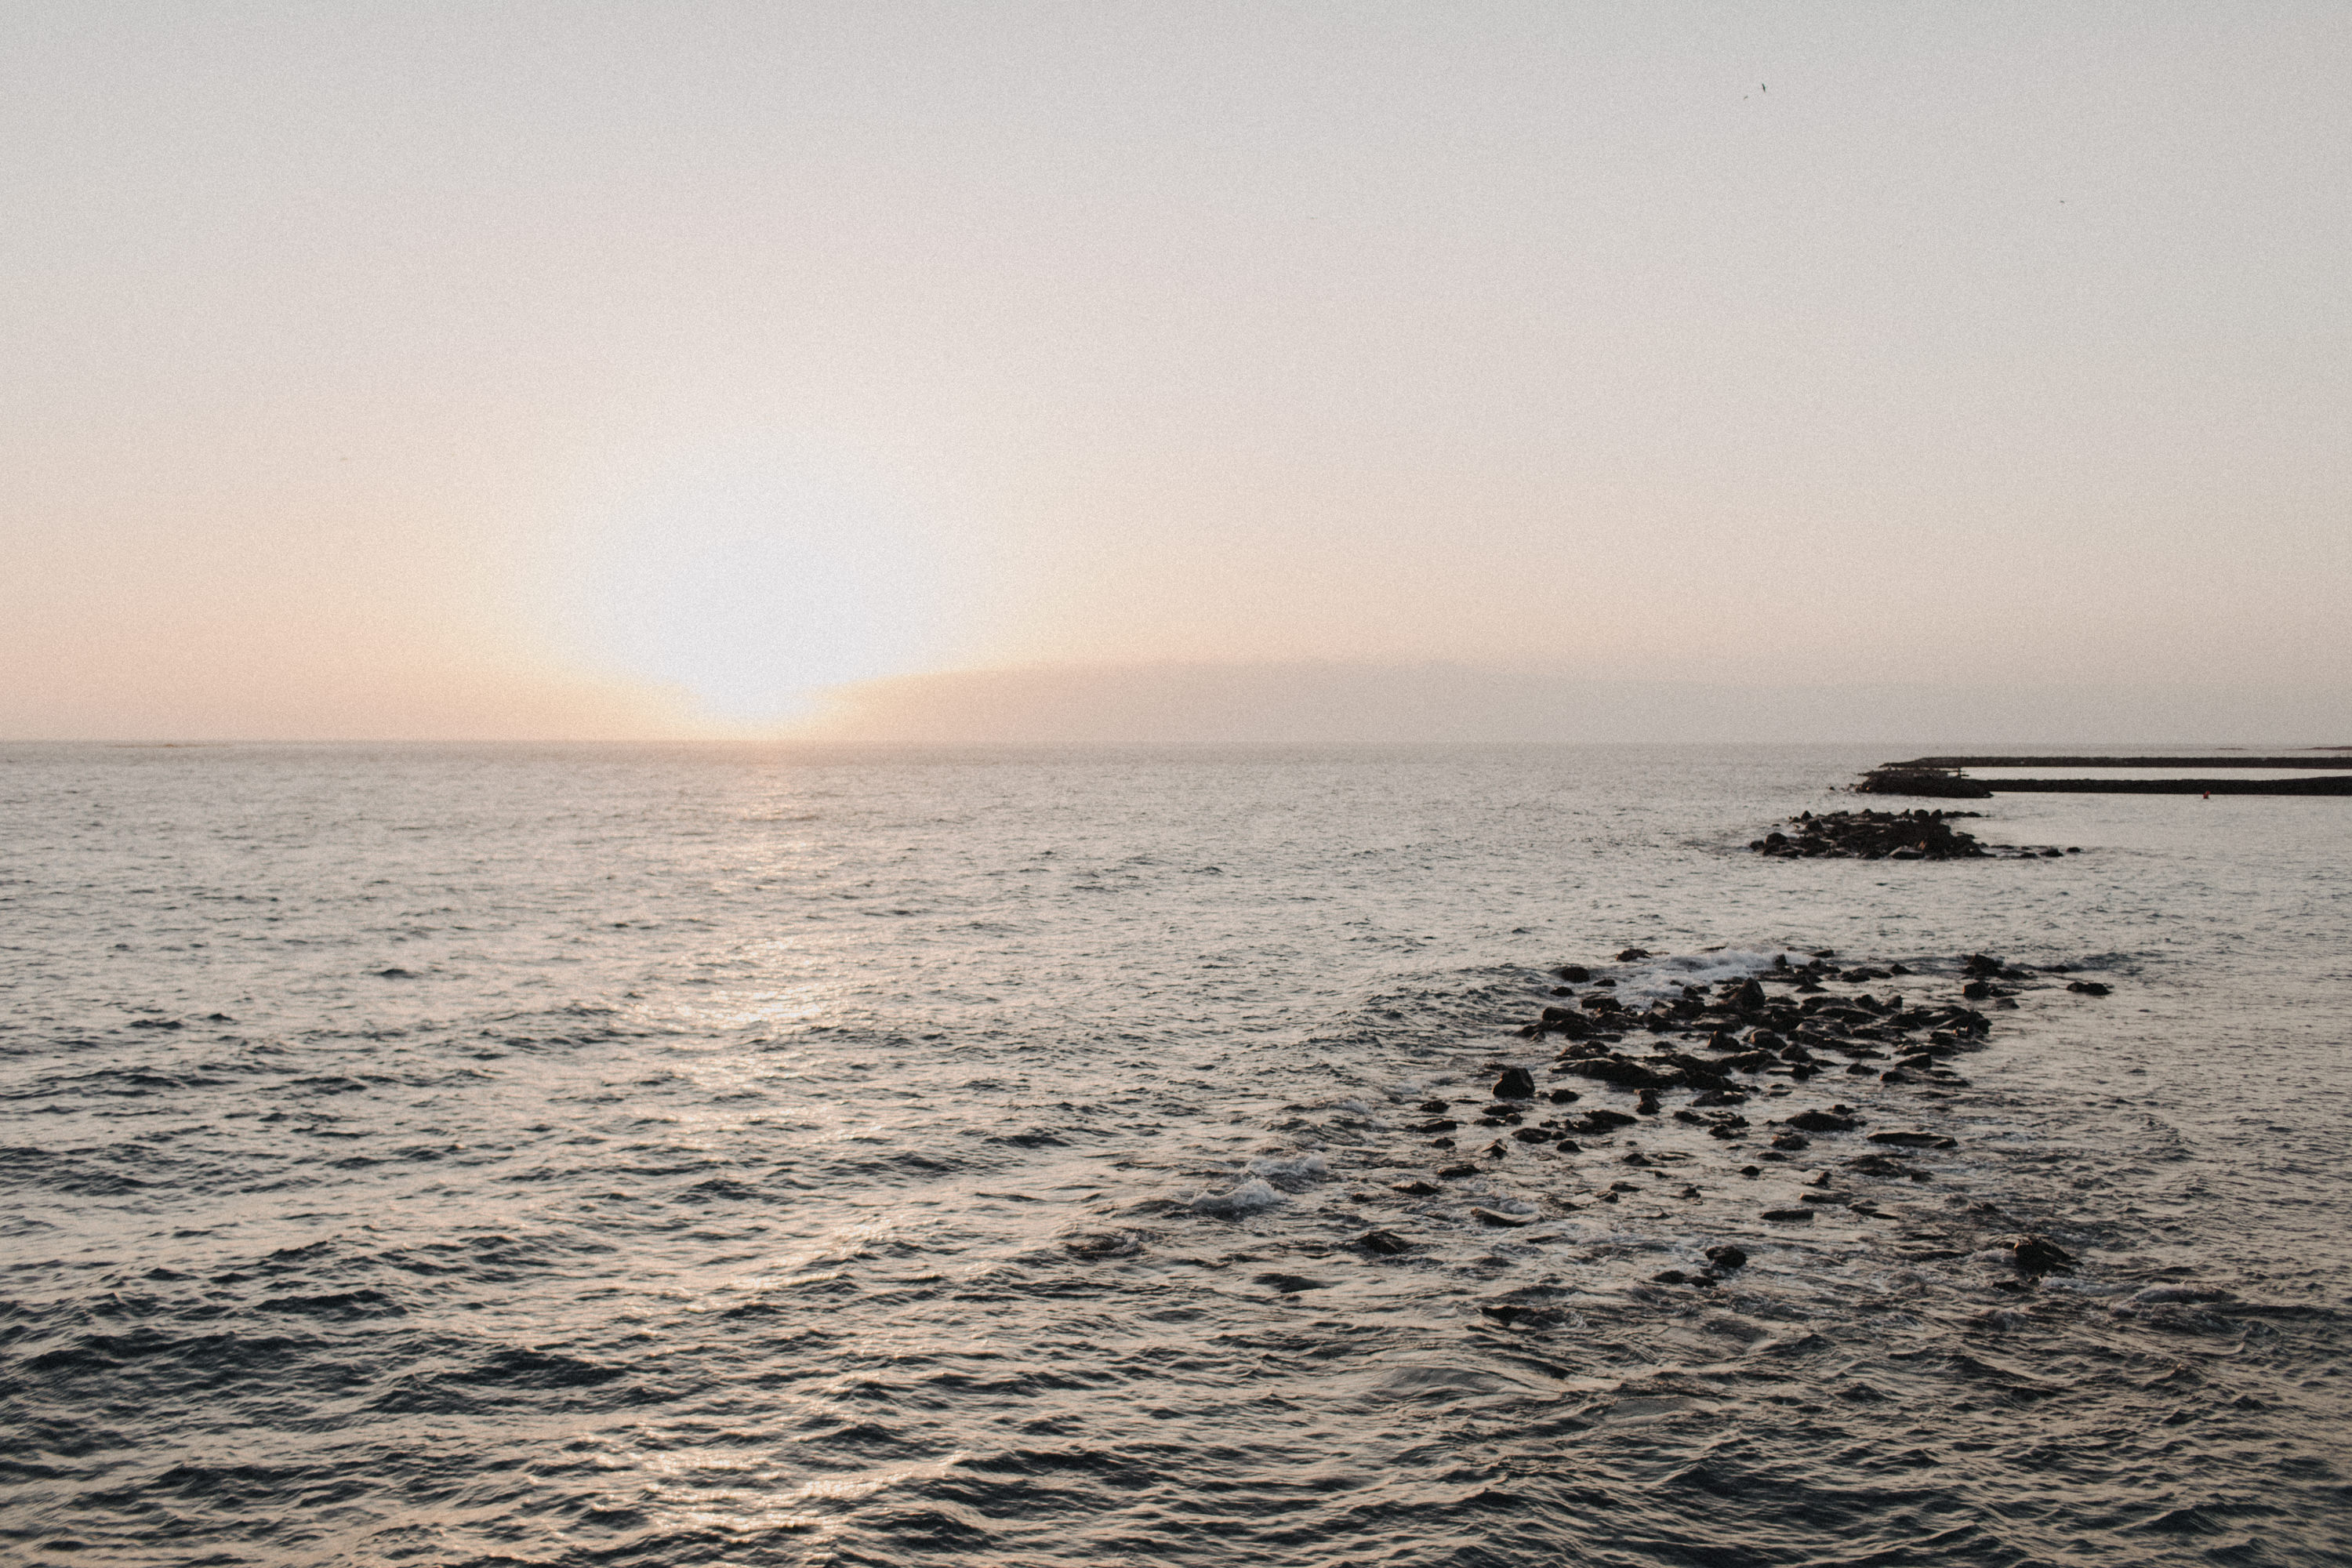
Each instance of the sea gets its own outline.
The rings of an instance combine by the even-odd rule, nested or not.
[[[2352,799],[2059,795],[1912,803],[1842,793],[1886,748],[1628,746],[845,752],[736,747],[10,745],[0,768],[0,1560],[100,1565],[1261,1564],[2314,1564],[2352,1562]],[[1521,1026],[1604,985],[1629,1008],[1723,987],[1830,953],[1823,994],[1957,1005],[1970,954],[2004,965],[1986,1034],[1931,1078],[1760,1073],[1733,1136],[1556,1066],[1562,1042]],[[1748,847],[1792,814],[1914,805],[1981,809],[1978,837],[2059,852],[1948,861],[1767,858]],[[1631,1120],[1568,1145],[1516,1142],[1493,1091],[1512,1066],[1539,1085]],[[1783,1152],[1776,1121],[1835,1104],[1858,1123]],[[2042,1237],[2071,1268],[2021,1270],[2018,1237]]]

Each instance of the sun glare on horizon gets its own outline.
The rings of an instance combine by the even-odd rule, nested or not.
[[[682,467],[627,490],[586,529],[577,555],[564,566],[562,619],[568,641],[587,659],[639,679],[683,688],[715,719],[751,725],[787,722],[814,711],[817,694],[827,688],[926,668],[953,646],[968,609],[956,590],[970,576],[953,562],[950,542],[872,483],[859,483],[804,460],[739,456]]]

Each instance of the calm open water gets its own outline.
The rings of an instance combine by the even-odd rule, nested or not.
[[[2006,795],[1973,830],[1996,842],[2082,846],[2063,861],[1767,861],[1743,846],[1876,760],[1880,748],[1561,748],[802,756],[709,749],[11,747],[0,766],[0,1557],[37,1564],[2341,1563],[2352,1541],[2352,800]],[[1505,1062],[1629,1110],[1632,1094],[1546,1073],[1555,1046],[1517,1038],[1565,963],[1599,963],[1628,1002],[1821,948],[1920,969],[1906,995],[1951,999],[1961,953],[2080,966],[2110,997],[2030,982],[1948,1090],[1827,1078],[1749,1104],[1746,1142],[1657,1117],[1570,1155],[1523,1146],[1441,1183],[1418,1104],[1478,1105]],[[1863,1133],[1828,1135],[1750,1179],[1769,1117],[1832,1100],[1959,1142],[1916,1156],[1927,1182],[1854,1178]],[[2033,1229],[2083,1263],[2024,1289],[1997,1244]],[[1879,1208],[1767,1223],[1822,1171]],[[1713,1289],[1652,1282],[1728,1241],[1752,1261]],[[1375,1226],[1412,1244],[1394,1258],[1349,1245]]]

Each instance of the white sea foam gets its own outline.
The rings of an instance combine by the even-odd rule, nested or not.
[[[1309,1152],[1287,1158],[1270,1156],[1253,1160],[1248,1166],[1250,1173],[1288,1191],[1297,1191],[1309,1184],[1329,1179],[1331,1172],[1323,1155]]]
[[[1264,1179],[1252,1179],[1223,1194],[1202,1194],[1193,1198],[1190,1205],[1195,1212],[1220,1217],[1238,1217],[1283,1205],[1289,1200]]]
[[[1790,947],[1764,950],[1724,950],[1717,952],[1659,956],[1613,967],[1618,974],[1620,995],[1678,994],[1684,986],[1709,987],[1729,980],[1738,980],[1771,969],[1775,959],[1786,953],[1791,963],[1801,962],[1809,953]]]

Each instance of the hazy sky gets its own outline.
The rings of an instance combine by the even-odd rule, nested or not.
[[[1964,689],[2294,686],[2341,709],[2352,663],[2352,6],[2326,5],[691,4],[16,4],[0,17],[0,736],[632,735],[805,714],[810,689],[940,671],[1186,665],[1492,668],[1523,679],[1811,687],[1926,681]]]

